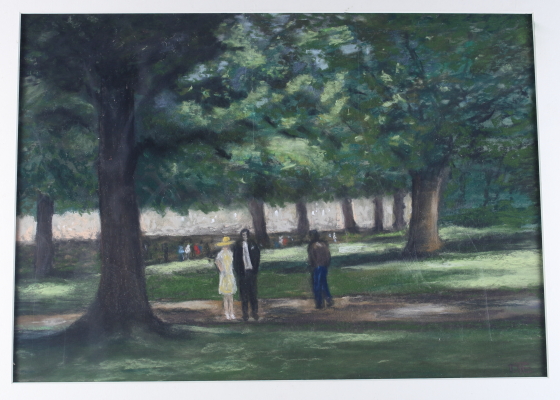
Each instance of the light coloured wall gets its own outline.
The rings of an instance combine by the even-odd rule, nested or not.
[[[170,236],[184,236],[198,234],[227,234],[238,233],[243,227],[252,227],[252,221],[248,210],[238,209],[233,210],[227,209],[222,210],[206,214],[200,211],[190,211],[188,215],[182,216],[170,210],[163,216],[153,211],[146,211],[141,214],[141,230],[149,235]]]
[[[288,204],[284,207],[271,207],[265,204],[265,218],[268,232],[289,232],[297,226],[297,216],[295,204]],[[247,227],[251,227],[253,223],[249,220]]]
[[[234,235],[244,228],[252,229],[252,221],[248,209],[223,209],[218,211],[206,214],[200,211],[190,211],[188,215],[182,216],[170,210],[163,216],[153,211],[146,211],[141,214],[141,230],[149,235],[168,236],[182,236],[212,234]],[[95,239],[100,231],[100,224],[98,212],[92,213],[67,213],[53,216],[53,235],[55,239]],[[344,222],[340,202],[318,202],[307,203],[310,229],[324,230],[340,230],[344,228]],[[284,207],[272,207],[265,204],[265,214],[267,229],[270,233],[294,231],[297,226],[297,219],[295,204],[288,204]],[[373,228],[374,205],[372,200],[363,198],[352,200],[355,221],[361,229]],[[25,216],[17,219],[17,227],[16,240],[20,242],[30,242],[34,240],[36,223],[33,217]],[[393,223],[393,196],[385,196],[383,200],[384,214],[384,227],[389,230]],[[409,194],[405,198],[405,220],[409,222],[411,211],[411,200]]]
[[[372,198],[362,198],[360,199],[354,199],[352,200],[354,219],[359,228],[364,229],[370,229],[374,227],[374,211],[375,207]]]
[[[307,203],[308,217],[310,225],[310,229],[321,230],[338,230],[344,228],[344,223],[341,205],[339,202],[324,202],[318,201],[318,202]]]

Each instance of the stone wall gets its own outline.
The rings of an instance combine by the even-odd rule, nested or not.
[[[248,209],[222,209],[208,214],[198,211],[191,211],[186,217],[169,210],[165,215],[161,215],[154,211],[144,211],[141,215],[141,228],[145,234],[161,236],[181,236],[215,234],[234,235],[246,227],[252,230],[252,222]],[[98,212],[92,213],[66,213],[53,216],[53,235],[55,239],[96,239],[100,231],[100,225]],[[336,202],[312,202],[307,204],[310,228],[322,231],[327,230],[342,230],[344,226],[343,216],[340,203]],[[284,207],[272,207],[265,204],[265,214],[268,233],[295,231],[297,224],[296,208],[294,204],[288,204]],[[374,205],[371,199],[353,199],[353,208],[355,221],[361,229],[368,229],[373,228],[374,220]],[[36,223],[34,217],[26,216],[17,219],[17,227],[16,240],[20,242],[30,242],[34,240]],[[393,211],[393,196],[385,196],[383,200],[384,216],[383,226],[387,229],[391,229],[394,220]],[[411,210],[411,200],[409,194],[405,198],[405,220],[409,222]]]

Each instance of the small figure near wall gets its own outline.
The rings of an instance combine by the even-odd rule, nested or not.
[[[194,257],[196,258],[200,256],[201,254],[201,248],[196,242],[193,247],[194,253]]]
[[[179,245],[178,248],[178,261],[184,261],[184,257],[185,251],[183,246],[181,245]]]

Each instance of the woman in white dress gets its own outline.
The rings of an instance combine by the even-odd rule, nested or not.
[[[230,246],[235,242],[228,237],[223,237],[223,241],[216,244],[216,245],[222,248],[216,257],[215,262],[220,274],[219,287],[219,293],[223,295],[224,308],[226,319],[235,319],[233,307],[233,295],[236,293],[237,289],[236,283],[233,271],[233,253]]]

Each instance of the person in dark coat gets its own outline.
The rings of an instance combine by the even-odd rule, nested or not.
[[[256,242],[250,238],[250,231],[244,228],[240,233],[240,238],[235,244],[233,254],[233,266],[236,274],[242,305],[242,317],[245,322],[249,319],[248,310],[248,305],[251,304],[251,315],[255,320],[259,320],[258,311],[257,288],[257,277],[260,260],[260,250]]]
[[[320,239],[320,234],[315,230],[309,231],[310,241],[307,249],[308,255],[308,261],[312,277],[314,295],[316,308],[319,309],[324,307],[324,298],[328,307],[332,306],[334,303],[328,287],[327,278],[328,269],[331,260],[331,256],[328,243],[325,241]]]

